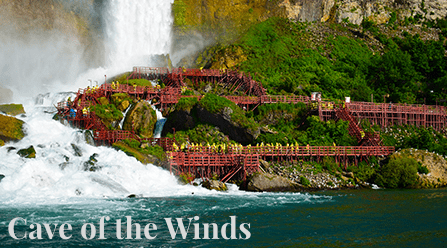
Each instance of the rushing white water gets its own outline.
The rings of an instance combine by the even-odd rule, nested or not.
[[[143,165],[134,158],[128,156],[123,152],[105,146],[95,147],[86,143],[82,131],[65,126],[56,121],[52,120],[52,113],[43,112],[52,106],[31,105],[26,106],[27,116],[20,118],[25,121],[26,137],[17,143],[9,143],[5,146],[0,148],[0,173],[6,176],[0,181],[0,201],[28,202],[38,199],[49,199],[69,197],[121,197],[133,194],[148,196],[166,196],[191,194],[191,192],[208,194],[206,189],[190,186],[185,186],[178,184],[177,179],[166,170],[153,165]],[[36,151],[36,158],[30,159],[20,157],[17,153],[18,149],[26,148],[33,144]],[[94,153],[98,154],[96,166],[101,169],[94,172],[84,171],[84,164]],[[72,145],[76,145],[83,155],[77,155]],[[41,98],[45,98],[43,102],[51,104],[54,100],[41,96]],[[60,98],[61,94],[56,94],[52,97]],[[17,149],[8,151],[11,146]]]
[[[173,21],[171,10],[171,5],[174,0],[141,0],[137,1],[123,0],[110,0],[108,6],[106,21],[106,30],[108,62],[108,67],[116,67],[128,70],[136,65],[150,65],[150,58],[152,55],[165,54],[169,53],[171,46],[171,29]]]

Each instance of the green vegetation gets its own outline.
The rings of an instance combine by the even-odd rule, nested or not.
[[[308,31],[308,27],[313,24],[295,22],[280,18],[272,18],[253,26],[234,44],[222,48],[211,62],[211,66],[215,68],[221,67],[220,62],[225,55],[234,50],[241,49],[241,53],[247,58],[243,61],[237,61],[230,68],[237,68],[250,73],[267,88],[269,94],[285,94],[308,95],[314,91],[321,91],[324,97],[331,99],[343,99],[346,95],[357,101],[369,101],[373,93],[375,101],[383,102],[383,95],[389,95],[384,101],[410,103],[422,103],[435,104],[438,99],[447,99],[447,60],[445,56],[444,37],[439,40],[422,40],[420,36],[406,33],[401,38],[397,37],[389,38],[383,34],[374,22],[364,19],[362,26],[365,33],[371,33],[381,44],[381,48],[367,46],[361,36],[354,38],[341,35],[328,35],[322,38],[318,37],[312,38],[314,34]],[[439,20],[435,25],[447,31],[447,21]],[[329,27],[335,32],[342,26],[334,24]],[[392,14],[390,22],[395,22]],[[318,43],[314,42],[315,39],[319,39]]]
[[[189,111],[198,103],[198,99],[195,97],[181,97],[178,102],[175,106],[176,110],[182,110]]]
[[[123,83],[133,86],[133,85],[140,86],[145,86],[152,87],[152,85],[150,81],[146,79],[128,79],[130,80],[126,80],[121,83]]]
[[[292,121],[282,123],[282,121],[271,127],[278,133],[266,133],[262,134],[258,137],[257,142],[272,143],[279,143],[283,145],[297,143],[300,145],[323,146],[347,146],[357,145],[356,139],[349,135],[348,128],[349,123],[345,121],[340,120],[336,122],[332,120],[326,122],[320,121],[318,116],[309,116],[304,122],[302,126],[298,128],[300,118],[299,117]]]
[[[91,110],[95,112],[96,115],[106,123],[109,123],[113,121],[122,120],[123,116],[122,112],[117,109],[114,104],[110,104],[102,105],[98,104],[91,107]]]
[[[306,177],[302,176],[300,176],[300,183],[305,186],[307,187],[310,186],[310,182]]]
[[[417,186],[418,180],[418,174],[417,176],[418,168],[418,162],[413,158],[397,154],[393,154],[388,163],[381,168],[379,173],[375,181],[379,186],[389,188],[409,188]]]
[[[5,142],[4,141],[0,139],[0,147],[5,145]]]
[[[127,155],[135,157],[139,161],[143,163],[154,163],[155,161],[146,155],[151,155],[162,161],[166,160],[166,154],[161,147],[156,145],[152,146],[142,146],[140,142],[134,139],[126,139],[126,140],[115,142],[112,146],[126,153]]]
[[[187,172],[182,172],[179,176],[179,181],[185,184],[191,184],[191,183],[195,178],[191,173]]]
[[[443,134],[435,130],[431,127],[426,128],[421,126],[422,127],[409,126],[396,126],[387,128],[381,132],[381,136],[383,140],[384,145],[390,146],[394,146],[398,149],[413,148],[424,150],[437,153],[443,155],[447,155],[447,137]]]
[[[199,104],[211,113],[222,113],[226,107],[231,109],[231,120],[238,124],[242,127],[250,130],[254,130],[260,126],[256,123],[253,118],[248,118],[245,113],[241,108],[231,101],[223,97],[221,97],[211,93],[207,93],[200,101]]]
[[[352,171],[354,173],[355,177],[364,182],[374,182],[375,177],[377,172],[378,164],[377,159],[373,157],[369,157],[369,159],[370,163],[366,163],[365,161],[360,162],[357,166],[350,166],[348,167],[348,171]]]
[[[230,141],[227,136],[223,133],[216,127],[206,124],[200,124],[195,127],[191,129],[184,131],[178,131],[175,133],[175,140],[181,144],[185,143],[189,140],[190,143],[206,145],[207,144],[224,144],[235,143],[234,141]],[[166,137],[174,138],[173,134],[169,133]]]

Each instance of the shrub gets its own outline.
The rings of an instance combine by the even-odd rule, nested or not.
[[[187,172],[182,172],[179,176],[179,180],[184,183],[186,184],[190,184],[194,179],[194,177],[191,173]]]
[[[310,182],[306,177],[302,176],[300,176],[300,183],[305,186],[307,187],[310,186]]]
[[[380,169],[380,172],[377,176],[376,180],[376,184],[382,187],[391,188],[408,188],[416,186],[418,181],[418,177],[417,173],[418,169],[418,162],[414,159],[409,157],[398,155],[394,155],[390,158],[389,162]]]

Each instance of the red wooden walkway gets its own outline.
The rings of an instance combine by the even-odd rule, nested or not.
[[[265,90],[260,83],[253,80],[250,75],[234,71],[188,69],[178,68],[170,71],[166,68],[134,67],[134,71],[129,78],[135,78],[160,79],[167,87],[160,89],[150,86],[133,86],[125,84],[105,84],[93,89],[80,89],[74,101],[70,102],[62,102],[57,105],[58,113],[73,125],[82,128],[93,130],[94,138],[97,143],[109,145],[117,141],[130,138],[162,146],[168,153],[170,157],[169,169],[177,174],[184,173],[190,173],[197,177],[209,177],[217,173],[224,182],[235,176],[242,178],[259,169],[259,158],[268,159],[301,159],[310,158],[319,160],[324,157],[334,157],[337,162],[345,165],[350,161],[355,163],[366,159],[370,156],[387,156],[394,152],[394,147],[387,147],[381,146],[380,137],[374,133],[365,133],[359,125],[359,119],[369,119],[372,123],[384,126],[402,124],[430,126],[437,130],[444,130],[447,120],[447,111],[445,107],[436,106],[355,102],[336,105],[332,102],[316,101],[311,101],[310,97],[302,96],[278,96],[266,95]],[[173,140],[168,138],[154,139],[140,139],[134,132],[119,130],[109,130],[93,112],[82,113],[91,106],[99,103],[99,98],[104,97],[109,98],[115,93],[125,93],[140,99],[153,101],[163,109],[178,102],[181,97],[196,97],[199,101],[202,96],[182,96],[180,86],[184,85],[184,79],[188,79],[194,83],[210,82],[224,86],[232,92],[241,89],[247,95],[243,96],[223,96],[246,109],[255,108],[261,104],[284,103],[296,103],[301,102],[307,104],[311,112],[315,110],[322,120],[341,119],[349,122],[349,133],[356,138],[361,146],[352,147],[332,146],[313,147],[309,146],[232,146],[224,148],[189,146],[189,148],[180,150]]]

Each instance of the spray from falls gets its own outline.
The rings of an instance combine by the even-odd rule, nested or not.
[[[151,65],[151,59],[152,55],[168,54],[171,47],[171,29],[173,21],[171,10],[171,5],[174,0],[141,0],[137,1],[123,0],[111,0],[108,5],[106,21],[106,36],[107,58],[107,66],[127,70],[132,69],[132,66],[139,65],[147,66]]]
[[[69,96],[74,97],[73,93],[52,93],[39,96],[35,101],[25,106],[28,115],[21,117],[25,122],[26,137],[19,142],[0,147],[0,174],[5,176],[0,183],[0,202],[19,202],[40,201],[44,199],[59,199],[63,197],[121,197],[132,193],[147,196],[189,195],[193,192],[207,194],[207,190],[190,186],[181,186],[169,172],[153,165],[144,165],[123,152],[106,147],[95,147],[86,142],[83,132],[63,125],[52,119],[53,114],[48,111],[57,102],[65,99]],[[113,76],[113,72],[119,73],[130,70],[134,65],[143,65],[150,66],[152,55],[169,53],[170,46],[172,20],[171,11],[172,0],[143,0],[139,1],[121,0],[111,0],[108,4],[108,10],[106,14],[106,38],[108,53],[107,68],[97,68],[79,76],[76,84],[85,89],[88,79],[100,81],[104,80],[104,75]],[[37,157],[33,159],[22,158],[17,154],[17,150],[34,145]],[[85,164],[94,156],[97,160],[96,165],[99,169],[94,171],[86,170]],[[74,150],[75,146],[80,153]]]

